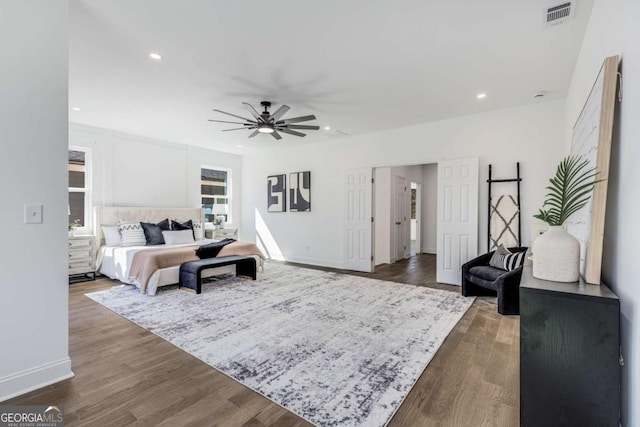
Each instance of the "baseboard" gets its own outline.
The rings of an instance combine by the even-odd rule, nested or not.
[[[426,254],[436,254],[436,249],[429,248],[425,248],[421,250],[421,253]]]
[[[71,370],[71,361],[69,357],[30,369],[7,376],[0,379],[0,402],[58,382],[67,379],[71,378],[75,375]]]
[[[383,257],[379,260],[376,260],[375,263],[375,265],[387,264],[391,264],[391,258],[389,257]]]
[[[310,265],[315,266],[319,266],[340,269],[344,269],[344,265],[342,262],[330,260],[312,258],[298,257],[291,257],[284,260],[290,262]]]

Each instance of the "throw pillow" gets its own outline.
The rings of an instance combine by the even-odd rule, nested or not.
[[[522,266],[524,261],[525,251],[513,253],[505,256],[503,269],[510,271],[514,270]]]
[[[163,237],[166,244],[169,245],[192,243],[194,243],[193,232],[190,228],[186,230],[182,230],[162,231]]]
[[[166,219],[156,224],[162,229],[160,230],[166,231],[171,230],[170,225],[170,221],[167,219]]]
[[[183,223],[181,223],[175,220],[171,220],[171,230],[191,230],[194,240],[196,239],[192,220],[189,220]]]
[[[146,245],[157,245],[166,244],[162,234],[163,229],[159,224],[140,222],[141,226],[142,226],[146,241]]]
[[[184,230],[188,229],[192,230],[193,229],[193,225],[192,220],[189,220],[183,223],[181,223],[175,220],[171,220],[171,230]]]
[[[119,222],[118,227],[121,237],[121,246],[142,246],[146,245],[146,240],[144,232],[142,227],[139,222]]]
[[[489,262],[489,265],[499,269],[506,270],[504,266],[505,265],[504,261],[506,256],[512,253],[501,244],[495,251]]]
[[[216,257],[222,248],[228,244],[235,242],[235,239],[225,239],[218,242],[214,242],[209,244],[203,245],[196,249],[196,254],[200,259],[211,258]]]
[[[119,230],[117,225],[113,226],[102,226],[102,230],[105,241],[105,246],[120,246],[121,242],[121,238]]]

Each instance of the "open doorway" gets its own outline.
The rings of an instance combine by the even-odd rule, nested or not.
[[[353,213],[350,217],[357,218],[362,225],[362,232],[346,229],[347,242],[362,242],[361,246],[347,245],[347,254],[360,254],[359,259],[366,263],[366,269],[348,264],[349,268],[369,272],[378,265],[394,263],[409,258],[408,268],[424,257],[420,254],[437,255],[429,257],[435,262],[437,282],[460,285],[460,268],[463,263],[477,255],[478,221],[477,215],[478,195],[478,158],[441,160],[436,164],[427,164],[393,167],[381,167],[373,169],[367,168],[368,178],[348,179],[347,182],[357,182],[361,191],[347,193],[347,211]],[[412,183],[414,183],[415,218],[415,257],[411,258],[412,229],[411,225],[412,211]],[[356,216],[355,205],[367,208]],[[355,193],[368,195],[364,199],[355,197]]]
[[[374,265],[389,264],[424,253],[435,254],[437,238],[436,228],[437,220],[437,164],[412,165],[393,167],[381,167],[374,170],[375,185],[374,190],[375,195],[374,200]]]

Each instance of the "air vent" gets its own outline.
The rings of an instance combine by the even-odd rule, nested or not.
[[[561,4],[547,8],[545,11],[545,22],[547,26],[551,26],[559,24],[565,22],[573,16],[573,8],[572,2],[566,2]]]

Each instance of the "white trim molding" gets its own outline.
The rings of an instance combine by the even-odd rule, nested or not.
[[[305,265],[326,267],[340,269],[345,269],[345,266],[343,262],[326,259],[317,258],[297,257],[288,257],[290,258],[279,260],[282,261],[296,263]],[[274,260],[278,260],[274,258]]]
[[[71,361],[69,357],[46,364],[0,378],[0,402],[67,379],[72,378],[74,374],[71,369]]]

